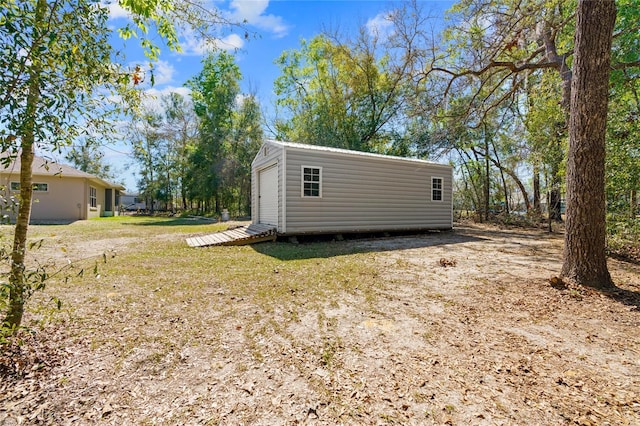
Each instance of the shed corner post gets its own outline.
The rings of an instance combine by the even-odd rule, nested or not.
[[[282,199],[281,208],[281,221],[279,220],[279,224],[276,229],[281,233],[286,233],[287,223],[287,188],[286,184],[287,180],[287,164],[286,160],[287,154],[287,147],[285,144],[282,149],[282,157],[279,166],[279,168],[281,164],[281,170],[278,171],[279,175],[278,179],[281,180],[282,184],[281,186],[282,190],[280,195]],[[280,223],[282,224],[280,227]]]

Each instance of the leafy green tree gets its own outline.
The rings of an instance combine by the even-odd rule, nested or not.
[[[278,96],[277,104],[286,111],[287,119],[275,124],[279,137],[293,141],[365,151],[386,152],[393,149],[393,120],[400,116],[402,101],[401,93],[406,82],[402,73],[395,73],[389,56],[378,54],[378,40],[361,29],[356,41],[341,41],[336,37],[331,38],[327,35],[319,35],[308,41],[302,40],[300,50],[285,51],[276,61],[282,71],[275,83],[275,91]]]
[[[629,234],[630,240],[637,240],[640,233],[637,221],[638,192],[640,188],[640,153],[638,149],[638,141],[640,137],[640,129],[637,124],[640,113],[640,61],[638,57],[638,30],[640,26],[640,9],[633,0],[620,0],[616,3],[618,8],[616,29],[614,33],[614,47],[611,52],[612,62],[610,109],[608,118],[607,151],[607,177],[608,209],[612,214],[611,228],[635,228],[637,232]],[[626,27],[636,31],[624,31]],[[621,214],[625,209],[627,214]]]
[[[189,160],[191,167],[187,175],[190,197],[198,202],[206,212],[210,210],[219,212],[227,200],[223,200],[223,190],[227,183],[228,173],[224,173],[225,159],[228,152],[228,141],[232,131],[234,111],[237,97],[240,93],[239,81],[241,76],[239,68],[235,62],[233,55],[225,52],[221,52],[217,54],[210,54],[202,60],[203,69],[186,84],[192,89],[192,97],[195,111],[200,121],[199,140]]]
[[[139,167],[140,173],[138,188],[141,196],[146,200],[149,207],[153,211],[157,202],[166,210],[175,210],[178,205],[182,204],[182,208],[187,209],[187,198],[185,182],[189,165],[188,159],[190,154],[195,148],[198,135],[198,120],[193,109],[193,104],[186,98],[176,93],[161,96],[159,105],[154,105],[142,110],[141,114],[132,122],[129,131],[129,140],[133,148],[133,156]]]
[[[187,210],[187,201],[186,184],[189,154],[196,148],[199,122],[190,99],[176,93],[172,93],[162,98],[162,104],[164,111],[164,136],[167,140],[167,180],[171,182],[179,196],[182,209]]]
[[[8,2],[0,13],[0,39],[4,72],[0,74],[1,97],[0,122],[4,123],[1,138],[5,162],[17,155],[21,156],[20,201],[15,230],[8,287],[8,304],[4,323],[11,331],[21,324],[25,300],[30,294],[32,287],[27,279],[25,260],[27,234],[31,211],[32,193],[32,180],[31,171],[35,146],[46,144],[56,147],[66,144],[80,132],[80,113],[91,109],[92,96],[100,88],[107,86],[116,91],[126,81],[110,67],[112,53],[108,42],[107,11],[91,1],[81,0],[49,3],[45,0],[19,2]]]
[[[469,98],[462,118],[475,127],[486,115],[505,102],[517,102],[516,96],[526,88],[532,77],[538,76],[545,70],[553,70],[559,79],[560,95],[557,100],[562,107],[564,129],[570,129],[568,118],[575,119],[573,133],[566,131],[570,140],[567,158],[567,197],[568,201],[566,247],[563,275],[586,285],[607,287],[612,284],[606,272],[605,254],[600,240],[605,218],[602,210],[599,174],[605,157],[601,155],[601,121],[607,102],[599,91],[601,84],[607,85],[609,75],[601,72],[603,68],[621,70],[636,69],[640,64],[637,55],[638,31],[638,7],[634,0],[619,0],[620,13],[617,21],[614,0],[573,1],[555,0],[542,1],[486,0],[462,0],[452,8],[451,22],[442,39],[435,41],[417,23],[421,20],[417,1],[392,16],[397,30],[395,37],[406,42],[406,52],[416,57],[416,67],[412,70],[420,91],[431,90],[440,100],[440,108],[446,111],[453,98],[460,96]],[[593,85],[596,96],[590,99],[580,98],[575,107],[572,92],[577,81],[575,77],[579,47],[582,55],[582,76],[592,73],[599,82]],[[593,29],[577,28],[594,9],[599,17],[592,20]],[[603,38],[583,46],[577,46],[576,41],[588,40],[592,34]],[[577,115],[594,113],[594,122],[580,121]],[[603,36],[605,25],[615,25],[612,36]],[[592,153],[592,162],[583,161],[582,152]],[[608,65],[600,68],[591,66],[597,60]],[[608,38],[610,48],[606,53],[601,48]],[[551,132],[558,121],[551,120]],[[592,131],[591,138],[583,132]]]
[[[524,124],[527,130],[526,137],[528,144],[528,153],[527,157],[532,166],[534,189],[534,205],[536,213],[540,213],[540,173],[544,176],[547,186],[550,219],[558,221],[562,220],[561,211],[561,196],[563,185],[565,158],[568,138],[565,112],[558,100],[561,96],[561,82],[556,73],[550,70],[544,70],[541,72],[530,76],[526,94],[527,102],[524,114]]]
[[[35,148],[42,145],[54,151],[68,144],[83,132],[89,134],[98,133],[111,104],[104,94],[118,93],[126,106],[135,101],[137,93],[133,84],[138,80],[135,70],[128,70],[113,59],[117,57],[108,40],[112,31],[107,23],[109,10],[98,0],[65,0],[61,1],[31,0],[20,1],[7,0],[0,9],[0,61],[3,71],[0,75],[0,145],[6,162],[19,155],[21,164],[19,205],[16,222],[8,282],[1,287],[7,301],[3,325],[11,334],[18,328],[22,320],[25,302],[35,288],[25,265],[25,257],[33,191],[31,170]],[[156,59],[159,49],[147,34],[150,23],[170,48],[178,49],[177,25],[193,25],[204,35],[223,20],[216,21],[199,4],[166,0],[150,1],[121,0],[120,4],[132,14],[133,24],[120,30],[122,37],[138,36],[151,61]],[[47,276],[39,274],[42,283]]]
[[[640,188],[640,150],[638,141],[640,140],[640,124],[638,119],[640,115],[640,79],[625,79],[624,84],[614,85],[608,120],[607,157],[607,178],[608,208],[613,213],[622,213],[632,221],[636,220],[638,199],[637,195]]]
[[[98,143],[94,137],[86,136],[76,142],[66,156],[66,159],[71,162],[74,166],[80,170],[108,180],[114,180],[115,176],[111,169],[110,165],[103,162],[104,153],[99,150]]]
[[[144,198],[147,206],[153,213],[157,200],[167,202],[166,196],[168,183],[164,179],[165,166],[162,161],[165,154],[162,127],[162,115],[155,112],[148,112],[131,123],[130,138],[133,148],[133,157],[140,167],[140,178],[137,184],[141,197]]]
[[[229,143],[231,148],[228,157],[228,167],[231,173],[230,186],[232,190],[231,201],[235,211],[239,215],[246,215],[251,213],[251,165],[263,141],[264,136],[262,128],[262,116],[259,103],[253,94],[242,98],[234,113],[233,125]]]

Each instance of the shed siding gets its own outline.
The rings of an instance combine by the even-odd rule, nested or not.
[[[328,151],[312,151],[286,147],[286,221],[286,233],[355,232],[412,229],[447,229],[452,227],[452,172],[450,166],[421,162],[414,162],[389,158],[347,154]],[[301,197],[301,165],[322,168],[322,198]],[[441,177],[443,181],[443,201],[431,201],[431,177]]]

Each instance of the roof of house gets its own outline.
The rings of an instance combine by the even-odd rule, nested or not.
[[[388,155],[366,152],[330,147],[315,145],[280,141],[269,139],[264,142],[286,148],[290,148],[306,150],[328,152],[367,157],[375,157],[383,159],[388,159],[415,162],[440,166],[451,167],[450,165],[421,159]]]
[[[32,171],[32,176],[41,176],[77,178],[84,178],[104,186],[124,190],[125,188],[123,185],[110,182],[91,174],[60,163],[37,156],[34,156]],[[21,165],[19,156],[6,166],[0,162],[0,173],[19,174]]]

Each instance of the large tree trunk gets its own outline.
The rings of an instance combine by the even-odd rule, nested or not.
[[[9,279],[9,306],[4,321],[14,333],[21,324],[23,316],[28,284],[25,280],[25,262],[27,242],[28,226],[30,221],[33,187],[31,170],[34,156],[33,149],[33,129],[23,137],[22,150],[20,157],[21,164],[20,177],[20,202],[16,221],[13,248],[11,255],[11,267]]]
[[[615,0],[579,0],[576,22],[575,51],[571,92],[571,109],[569,125],[569,147],[567,165],[567,209],[565,243],[562,276],[583,285],[602,289],[614,287],[607,268],[605,246],[606,242],[605,203],[605,140],[609,85],[611,43],[616,14]]]
[[[25,121],[21,133],[21,142],[20,197],[18,213],[15,226],[14,239],[11,256],[11,265],[9,277],[9,303],[4,322],[14,334],[21,324],[24,311],[24,304],[28,294],[28,284],[25,280],[25,260],[27,248],[27,238],[32,206],[33,187],[32,178],[32,167],[34,156],[33,148],[35,143],[35,119],[40,99],[40,88],[41,66],[37,60],[35,63],[29,76],[29,84],[26,102]],[[38,0],[36,7],[34,26],[39,26],[43,25],[47,8],[47,0]],[[32,46],[32,52],[39,52],[42,39],[36,39]]]

